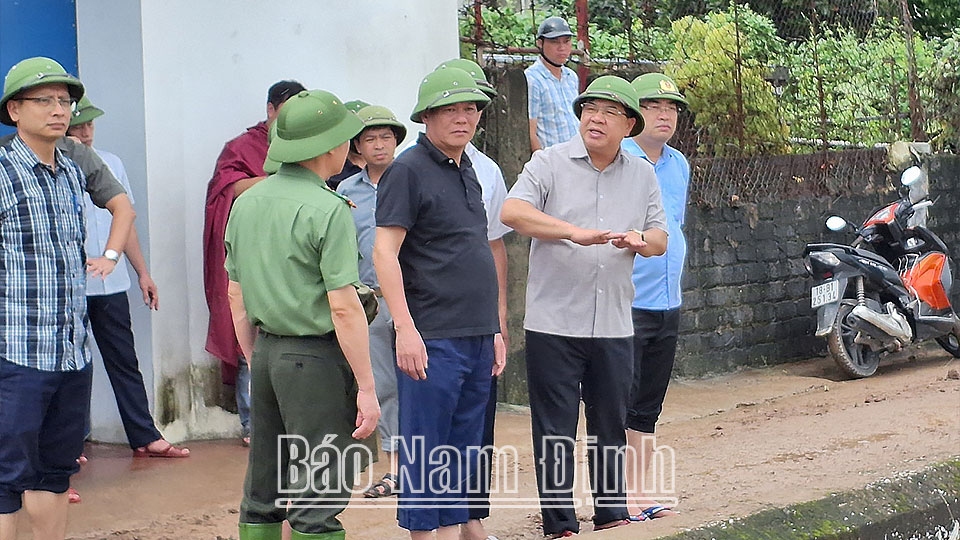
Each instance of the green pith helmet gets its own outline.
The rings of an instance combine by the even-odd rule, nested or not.
[[[269,147],[268,158],[280,163],[298,163],[327,153],[354,137],[363,127],[363,123],[355,114],[351,113],[335,95],[322,90],[301,91],[286,101],[275,119],[276,134]]]
[[[542,21],[538,29],[536,37],[538,39],[543,38],[548,39],[552,39],[565,36],[574,36],[569,25],[565,19],[557,16],[552,16]]]
[[[635,78],[631,84],[636,91],[640,100],[653,99],[666,99],[675,101],[685,106],[689,104],[686,100],[673,79],[661,73],[646,73]]]
[[[86,123],[91,121],[98,117],[103,115],[104,111],[94,106],[87,96],[85,94],[77,104],[76,109],[72,114],[70,122],[71,127]]]
[[[345,107],[352,112],[357,113],[361,109],[370,105],[370,104],[361,100],[353,100],[345,103],[344,104]]]
[[[84,87],[78,79],[67,73],[61,65],[54,60],[44,57],[34,57],[20,61],[9,70],[4,81],[3,95],[0,99],[0,123],[12,126],[15,125],[8,114],[6,105],[8,101],[21,91],[36,86],[55,83],[62,83],[67,85],[68,92],[73,100],[79,101],[84,93]]]
[[[491,99],[497,96],[497,92],[494,86],[488,82],[487,78],[482,68],[475,62],[471,60],[462,58],[455,58],[442,63],[435,69],[458,68],[470,74],[474,79],[482,91],[484,91]]]
[[[639,107],[639,97],[631,84],[618,76],[607,75],[596,78],[574,101],[572,106],[576,115],[580,119],[583,103],[589,100],[598,99],[616,102],[624,106],[629,116],[636,118],[636,122],[629,136],[635,136],[643,130],[644,122]]]
[[[280,163],[271,159],[270,157],[267,157],[263,165],[263,169],[266,174],[275,174],[279,169]],[[268,131],[268,144],[271,143],[276,136],[277,128],[277,123],[275,120],[271,125]]]
[[[421,82],[418,92],[418,100],[410,119],[415,122],[422,123],[421,114],[428,109],[464,102],[476,102],[478,109],[483,109],[490,101],[489,97],[484,93],[470,74],[458,68],[448,68],[434,71],[426,76]]]
[[[364,125],[364,129],[372,127],[385,126],[391,127],[395,135],[396,141],[398,145],[405,139],[407,132],[405,125],[396,118],[395,114],[386,107],[369,105],[359,110],[356,114],[360,118]]]

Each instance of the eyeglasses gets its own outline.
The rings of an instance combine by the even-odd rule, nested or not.
[[[670,114],[677,114],[679,110],[677,106],[672,104],[668,105],[657,105],[646,103],[647,104],[641,103],[640,106],[644,111],[651,112]]]
[[[45,109],[54,109],[56,104],[59,104],[65,111],[72,111],[76,103],[73,99],[67,98],[56,98],[48,96],[42,96],[40,97],[26,97],[14,98],[18,101],[32,101],[38,104]]]
[[[603,115],[607,119],[612,119],[618,117],[627,117],[626,113],[612,106],[600,107],[594,103],[588,102],[589,103],[584,103],[581,109],[581,114],[585,114],[589,116],[593,116],[599,114]]]

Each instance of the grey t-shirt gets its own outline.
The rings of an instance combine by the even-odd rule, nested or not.
[[[90,195],[92,201],[100,208],[105,208],[107,202],[116,195],[126,193],[123,187],[94,149],[67,137],[61,137],[57,142],[57,146],[64,155],[76,163],[84,174],[86,183],[86,190]],[[16,133],[0,137],[0,146],[5,145],[14,138]]]
[[[590,160],[582,139],[579,134],[571,140],[537,152],[525,166],[507,197],[525,201],[546,214],[583,228],[622,232],[655,228],[668,231],[655,170],[646,160],[621,151],[612,163],[599,172]],[[524,326],[526,330],[570,337],[617,338],[632,336],[631,305],[634,291],[631,277],[635,253],[629,250],[619,249],[610,244],[582,246],[566,240],[548,241],[534,238],[531,245]]]

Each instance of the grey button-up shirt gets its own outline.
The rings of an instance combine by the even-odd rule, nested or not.
[[[653,167],[643,159],[621,151],[612,163],[600,172],[592,163],[579,133],[571,140],[537,152],[525,166],[507,197],[526,201],[544,213],[580,227],[621,232],[654,228],[667,230],[658,184]],[[534,238],[531,245],[526,298],[525,330],[572,337],[615,338],[632,336],[631,305],[634,293],[631,277],[635,253],[609,245],[582,246],[566,240],[547,241]]]
[[[373,264],[372,252],[375,239],[376,222],[375,217],[377,202],[377,186],[372,183],[368,175],[367,169],[363,168],[360,172],[342,181],[337,187],[336,191],[351,200],[356,206],[352,211],[353,218],[357,229],[358,245],[361,256],[359,263],[359,273],[361,281],[366,285],[372,288],[379,287],[375,270]]]

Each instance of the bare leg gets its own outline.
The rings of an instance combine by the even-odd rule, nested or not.
[[[410,531],[411,540],[432,540],[435,538],[434,531]]]
[[[0,540],[17,540],[17,524],[19,516],[22,512],[18,511],[13,513],[5,514],[0,514]]]
[[[627,511],[632,516],[636,516],[642,510],[658,504],[648,496],[656,491],[656,486],[645,481],[656,441],[655,435],[631,430],[626,430],[627,445],[632,449],[625,461],[625,476],[627,491]],[[675,515],[672,511],[666,510],[658,514],[662,516]]]
[[[472,519],[460,526],[460,540],[485,540],[489,537],[480,519]]]
[[[25,491],[23,495],[24,508],[30,519],[32,526],[34,540],[61,540],[65,539],[68,508],[68,497],[66,492],[60,494],[44,491]]]
[[[460,527],[459,525],[454,525],[437,528],[437,533],[437,540],[458,540],[459,537]]]

